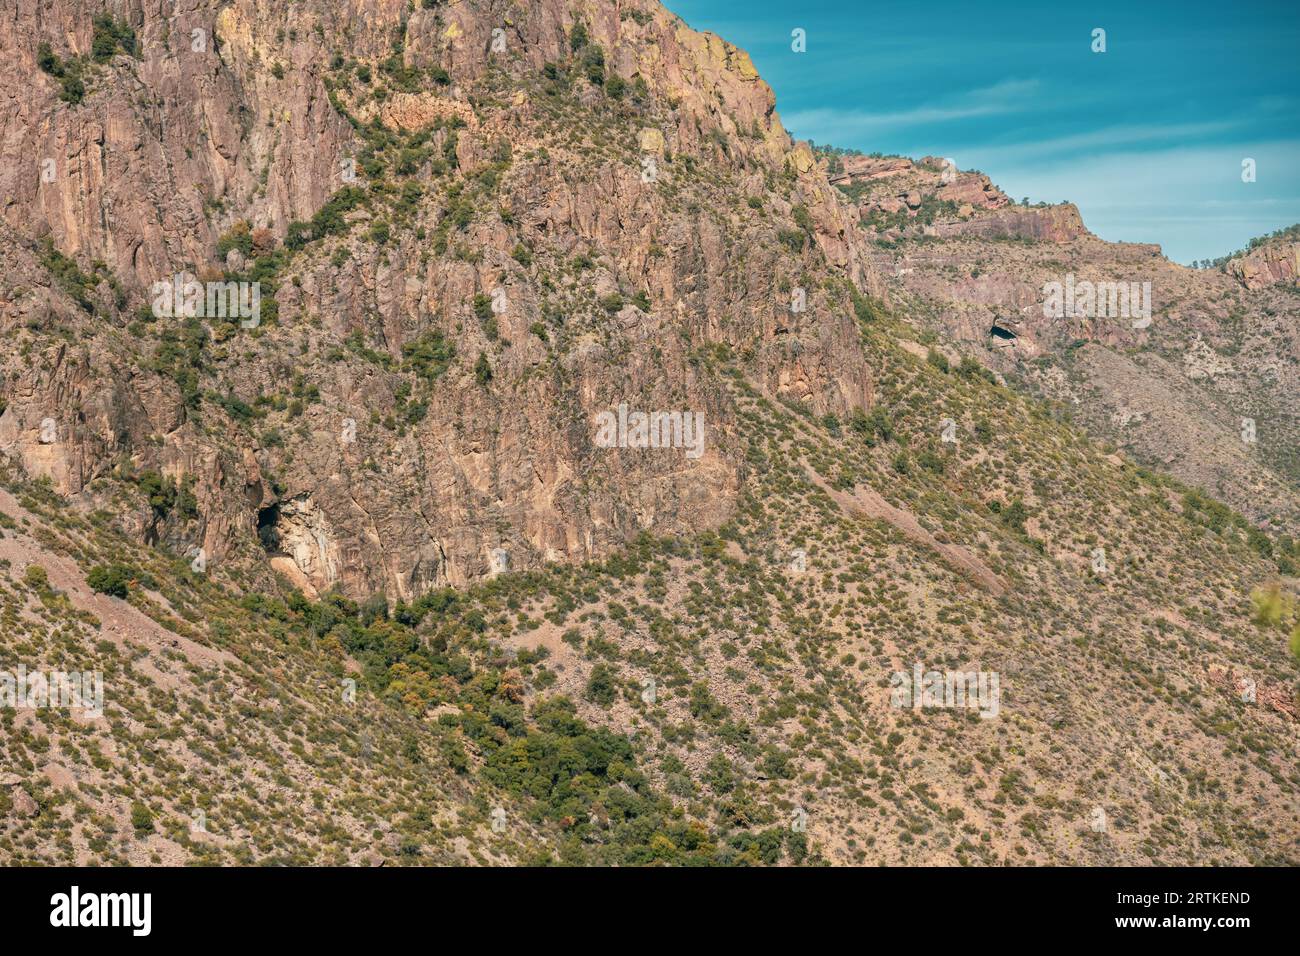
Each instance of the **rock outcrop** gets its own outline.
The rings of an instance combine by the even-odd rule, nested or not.
[[[1300,242],[1288,241],[1264,242],[1250,251],[1229,260],[1225,266],[1228,272],[1248,289],[1253,290],[1281,283],[1295,285],[1300,283]]]
[[[95,62],[91,7],[75,0],[23,2],[5,16],[7,98],[0,110],[0,193],[9,271],[0,288],[0,331],[22,347],[4,356],[0,451],[90,508],[112,499],[124,528],[185,553],[203,551],[212,572],[252,563],[312,590],[411,599],[438,583],[464,584],[488,573],[490,551],[505,548],[515,568],[598,557],[644,530],[664,533],[719,525],[730,515],[746,456],[731,440],[735,408],[709,357],[732,355],[771,394],[842,416],[871,404],[872,380],[858,341],[853,298],[881,293],[854,211],[830,185],[807,146],[791,142],[747,54],[716,36],[694,31],[652,1],[617,5],[543,0],[518,17],[484,1],[415,7],[396,0],[280,4],[199,2],[176,14],[125,2],[109,10],[134,37]],[[696,412],[706,424],[703,453],[594,446],[594,416],[622,404],[649,412]],[[263,303],[257,320],[157,318],[151,286],[181,271],[205,281],[259,281]],[[84,64],[85,92],[76,103],[61,95],[71,64]],[[150,502],[130,489],[152,474],[173,490]],[[792,308],[792,288],[806,289],[806,307]]]
[[[1001,206],[985,215],[949,222],[937,222],[924,228],[924,235],[941,237],[964,236],[975,236],[986,239],[1025,239],[1056,243],[1067,243],[1088,234],[1075,204],[1064,203],[1045,207]]]
[[[904,157],[875,157],[856,155],[832,156],[824,160],[830,182],[855,199],[861,220],[867,228],[891,236],[975,236],[987,239],[1021,239],[1065,243],[1088,233],[1074,204],[1028,206],[1016,204],[984,174],[973,171],[960,171],[950,159],[928,156],[914,162]]]

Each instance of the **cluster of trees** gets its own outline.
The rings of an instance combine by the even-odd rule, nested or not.
[[[1252,238],[1244,248],[1220,257],[1211,259],[1194,260],[1191,264],[1191,268],[1204,269],[1220,269],[1230,260],[1250,252],[1267,242],[1274,240],[1300,239],[1300,222],[1277,230],[1264,236]]]
[[[345,652],[361,663],[366,686],[391,702],[422,715],[433,701],[457,704],[457,712],[444,712],[432,727],[436,749],[457,774],[478,774],[485,783],[515,798],[532,823],[558,832],[560,863],[711,865],[778,862],[785,853],[798,860],[807,851],[803,836],[776,825],[764,831],[738,822],[737,831],[723,838],[702,823],[685,819],[666,795],[659,793],[638,765],[638,758],[627,736],[582,721],[572,700],[562,696],[541,698],[530,708],[525,705],[525,674],[546,652],[519,652],[512,662],[480,655],[488,623],[478,596],[442,587],[391,609],[382,595],[360,603],[332,593],[314,602],[295,592],[284,602],[251,594],[244,602],[253,610],[301,627],[341,663]],[[605,700],[618,691],[615,674],[594,675],[592,693]],[[537,584],[525,574],[514,583],[493,582],[497,591]],[[692,699],[694,710],[709,705],[698,692]]]
[[[138,486],[145,495],[155,517],[160,519],[165,518],[174,512],[186,519],[198,517],[197,499],[193,492],[195,481],[194,475],[186,475],[178,482],[153,470],[147,470],[140,473],[137,479]]]
[[[218,240],[217,253],[223,259],[231,249],[236,249],[246,258],[254,258],[269,254],[275,250],[276,242],[273,233],[265,227],[253,228],[247,220],[239,220]]]
[[[138,56],[139,52],[136,37],[134,31],[125,20],[118,21],[110,14],[105,12],[95,16],[93,20],[92,57],[96,63],[106,63],[120,50],[130,56]]]

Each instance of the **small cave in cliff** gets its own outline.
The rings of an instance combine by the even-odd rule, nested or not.
[[[264,549],[269,553],[274,554],[280,552],[280,538],[278,528],[278,524],[280,517],[280,506],[277,502],[258,510],[257,531],[259,539]]]
[[[992,325],[989,331],[989,338],[1000,341],[994,343],[996,347],[1003,347],[1014,346],[1018,337],[1014,331],[995,321]]]

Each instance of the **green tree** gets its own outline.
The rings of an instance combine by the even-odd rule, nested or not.
[[[586,686],[586,696],[594,702],[607,707],[615,701],[617,690],[616,679],[613,671],[607,664],[599,663],[593,669]]]
[[[132,576],[129,570],[120,565],[97,565],[91,569],[87,577],[87,583],[94,591],[123,599],[127,598],[129,592],[128,585]]]

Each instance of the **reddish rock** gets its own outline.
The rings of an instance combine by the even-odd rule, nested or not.
[[[39,815],[40,809],[37,803],[25,789],[18,787],[12,791],[12,811],[17,817],[30,818]]]
[[[1229,273],[1248,289],[1257,289],[1280,283],[1300,283],[1300,242],[1273,242],[1264,242],[1253,250],[1230,260],[1226,267]]]

